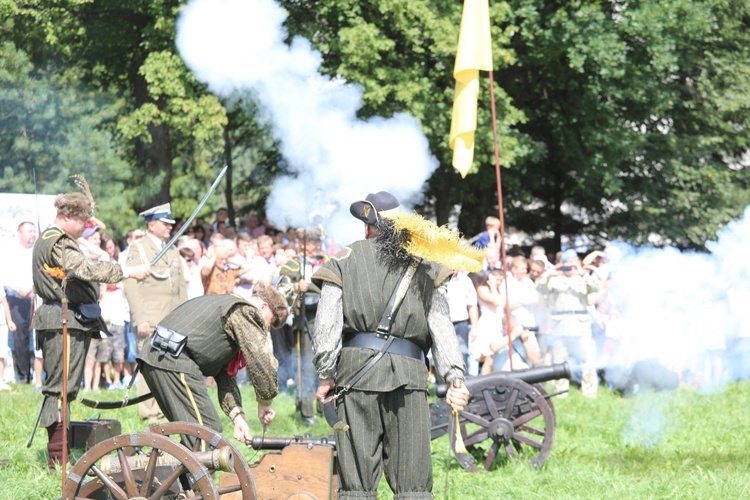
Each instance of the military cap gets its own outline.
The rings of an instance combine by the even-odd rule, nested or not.
[[[141,212],[139,215],[144,217],[147,222],[155,220],[159,220],[168,224],[175,224],[175,220],[171,218],[171,212],[170,203],[166,203]]]

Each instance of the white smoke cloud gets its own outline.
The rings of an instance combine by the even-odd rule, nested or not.
[[[307,226],[315,216],[326,218],[326,233],[344,244],[362,237],[361,223],[349,215],[348,209],[351,202],[365,197],[369,192],[390,191],[403,203],[413,199],[438,165],[416,120],[404,113],[388,118],[357,119],[356,112],[361,106],[362,96],[361,87],[319,74],[321,56],[306,39],[295,37],[289,46],[283,42],[287,34],[282,24],[287,16],[283,9],[271,0],[195,0],[187,5],[179,17],[177,28],[177,46],[181,55],[198,80],[206,83],[211,91],[222,97],[230,97],[239,94],[253,96],[264,110],[276,136],[281,142],[281,153],[298,172],[297,177],[284,177],[276,181],[268,201],[267,216],[278,225]]]
[[[620,341],[613,359],[603,360],[602,364],[628,367],[641,360],[656,359],[664,366],[682,375],[684,383],[710,388],[719,386],[728,379],[738,379],[734,345],[740,339],[750,339],[750,322],[747,310],[750,303],[750,260],[746,256],[750,243],[750,206],[742,218],[729,224],[719,231],[716,241],[706,243],[710,253],[681,252],[673,248],[637,248],[622,244],[613,244],[607,250],[613,265],[613,282],[610,299],[615,314],[608,324],[608,335]]]

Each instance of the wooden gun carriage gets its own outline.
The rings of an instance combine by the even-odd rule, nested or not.
[[[333,438],[294,437],[290,438],[255,437],[252,443],[253,448],[260,450],[273,450],[262,456],[256,464],[249,465],[237,447],[221,434],[205,426],[184,422],[173,422],[151,427],[148,431],[121,435],[106,439],[89,449],[69,470],[63,489],[61,498],[65,500],[84,499],[217,499],[284,499],[293,498],[324,499],[333,498],[338,485],[335,470],[335,442]],[[191,436],[195,444],[190,449],[179,442],[182,436]],[[219,472],[218,487],[213,476]]]

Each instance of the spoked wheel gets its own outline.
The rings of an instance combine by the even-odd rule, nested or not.
[[[484,469],[489,471],[501,447],[509,458],[527,460],[537,469],[543,465],[549,455],[554,437],[555,417],[553,411],[541,393],[532,386],[523,381],[509,378],[498,383],[490,381],[479,381],[469,389],[472,394],[471,402],[460,415],[459,421],[465,446],[469,449],[487,440],[492,441],[484,459]],[[458,461],[466,470],[474,471],[478,470],[471,455],[455,453]]]
[[[551,410],[553,415],[555,424],[556,424],[556,412],[552,396],[548,392],[545,387],[545,384],[541,383],[537,383],[532,385],[545,399]]]
[[[206,426],[188,422],[169,422],[169,423],[152,426],[149,431],[155,433],[178,440],[183,436],[189,436],[196,438],[191,448],[193,453],[212,451],[224,447],[229,447],[234,455],[234,471],[239,481],[238,485],[222,487],[218,491],[220,495],[241,491],[243,499],[251,500],[256,498],[256,493],[251,471],[247,463],[242,457],[240,450],[220,433]]]
[[[120,435],[102,442],[89,449],[69,470],[62,492],[62,499],[68,500],[81,499],[189,499],[218,499],[218,492],[209,471],[190,450],[170,438],[149,432]]]

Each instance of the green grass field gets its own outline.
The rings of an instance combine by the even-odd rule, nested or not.
[[[575,388],[566,399],[556,398],[557,424],[552,453],[543,469],[538,472],[525,463],[507,461],[501,451],[491,471],[472,474],[464,471],[448,454],[448,442],[445,436],[432,442],[435,498],[464,499],[529,498],[750,498],[750,419],[746,416],[750,403],[750,382],[741,382],[711,394],[685,389],[670,393],[648,394],[626,399],[604,389],[597,400],[584,399]],[[39,429],[31,447],[25,447],[42,397],[29,387],[16,385],[13,393],[0,393],[0,499],[60,498],[61,474],[49,475],[46,469],[46,431]],[[283,393],[276,401],[277,418],[267,435],[280,437],[309,433],[317,437],[333,434],[323,420],[311,429],[297,425],[293,397]],[[146,427],[132,408],[102,412],[101,418],[116,418],[121,422],[123,433],[145,431]],[[81,420],[96,416],[96,412],[75,402],[72,406],[72,419]],[[249,416],[254,398],[251,386],[242,388]],[[116,399],[123,396],[124,390],[94,394],[96,399]],[[379,491],[381,498],[392,498],[384,480]],[[249,448],[244,455],[252,462],[259,457]],[[225,417],[225,434],[231,436],[232,428]],[[256,418],[251,418],[254,432],[261,432]]]

